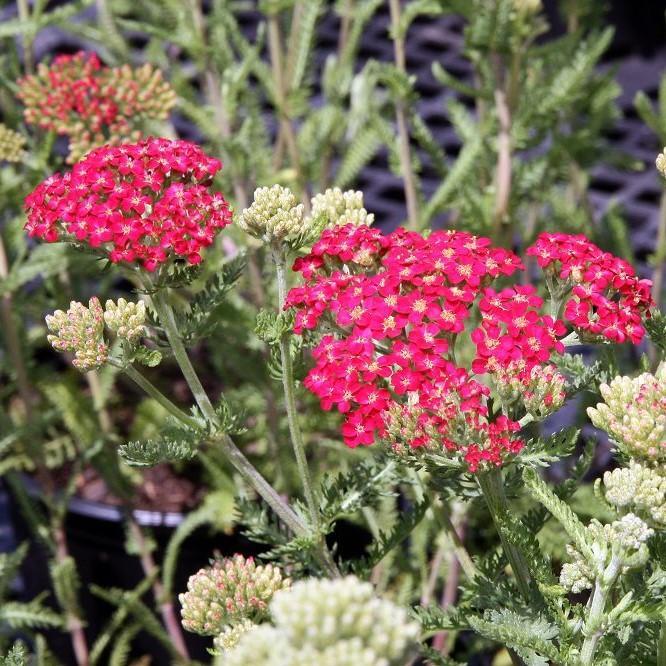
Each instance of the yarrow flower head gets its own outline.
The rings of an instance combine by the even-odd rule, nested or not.
[[[527,254],[535,256],[539,264],[545,271],[557,292],[556,297],[567,297],[564,308],[564,316],[580,334],[582,339],[593,340],[604,338],[617,343],[628,341],[638,344],[645,334],[642,319],[648,312],[653,303],[650,292],[652,282],[637,277],[633,268],[625,261],[602,250],[581,235],[573,236],[560,233],[542,233],[535,244],[527,249]]]
[[[278,592],[271,603],[270,612],[275,626],[261,625],[243,634],[234,649],[224,653],[224,663],[230,666],[250,664],[254,666],[299,666],[303,664],[316,664],[320,666],[397,666],[406,663],[416,643],[419,631],[418,624],[409,621],[406,611],[393,603],[376,597],[371,584],[362,582],[351,575],[342,579],[330,580],[311,579],[297,582],[289,589]]]
[[[104,319],[107,327],[116,335],[120,338],[132,342],[139,338],[145,331],[146,307],[144,301],[140,300],[137,302],[129,302],[121,298],[116,302],[108,299],[105,304]]]
[[[334,187],[314,196],[311,201],[311,214],[314,219],[323,214],[329,226],[351,224],[356,226],[365,225],[370,226],[374,221],[374,215],[367,212],[363,205],[363,193],[359,191],[348,190],[343,192],[340,188]]]
[[[0,162],[4,161],[11,162],[18,162],[22,160],[25,154],[24,150],[25,138],[20,134],[10,129],[0,122]]]
[[[74,163],[93,148],[107,144],[138,140],[141,136],[140,129],[143,121],[165,119],[176,101],[176,94],[169,84],[162,79],[161,72],[148,64],[135,68],[125,65],[115,68],[104,67],[95,53],[79,52],[73,55],[63,55],[56,57],[50,66],[40,63],[36,73],[20,80],[18,96],[26,106],[24,113],[26,122],[68,137],[70,142],[69,163]]]
[[[269,244],[288,240],[304,232],[305,228],[303,205],[298,203],[294,194],[287,188],[277,185],[270,187],[260,187],[255,190],[253,202],[249,208],[245,209],[239,217],[238,224],[245,232]]]
[[[139,263],[149,272],[174,258],[181,258],[192,264],[200,263],[202,249],[212,244],[216,234],[231,222],[231,213],[223,195],[209,192],[209,183],[222,166],[219,161],[206,155],[199,147],[186,141],[155,138],[151,137],[138,143],[103,147],[94,150],[67,172],[54,174],[41,183],[26,199],[27,222],[26,229],[30,235],[51,242],[66,240],[87,245],[100,251],[113,262]]]
[[[630,508],[635,512],[662,526],[666,524],[666,476],[662,465],[654,468],[632,460],[627,467],[605,472],[603,477],[604,493],[607,501],[617,507],[623,509]]]
[[[614,378],[610,384],[601,384],[600,389],[604,402],[587,409],[588,415],[595,426],[607,432],[622,450],[632,457],[659,463],[666,461],[666,363],[662,363],[655,374],[644,373],[634,378],[623,376]]]
[[[189,631],[205,635],[218,635],[229,625],[236,625],[244,620],[259,621],[267,617],[268,603],[277,591],[290,586],[290,580],[283,577],[279,569],[271,565],[256,565],[252,558],[246,558],[241,555],[237,555],[232,558],[217,559],[210,566],[200,570],[189,579],[186,592],[178,595],[182,608],[182,621],[184,628]]]
[[[108,347],[104,340],[104,312],[98,299],[94,297],[90,299],[88,307],[78,302],[72,301],[67,311],[57,310],[51,315],[46,315],[46,322],[48,329],[51,333],[47,336],[49,342],[57,351],[74,353],[73,365],[83,372],[99,368],[106,363],[108,356]]]

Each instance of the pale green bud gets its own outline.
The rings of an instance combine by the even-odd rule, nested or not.
[[[104,320],[108,328],[116,335],[120,338],[132,342],[143,335],[145,330],[146,310],[145,304],[141,299],[137,302],[128,302],[123,298],[119,298],[117,303],[111,300],[107,300],[105,304]]]
[[[284,579],[279,569],[269,564],[257,566],[252,559],[237,555],[232,558],[217,559],[210,566],[200,570],[188,579],[187,592],[179,594],[183,627],[189,631],[205,635],[219,635],[227,625],[231,625],[246,619],[258,622],[267,616],[268,604],[276,591],[289,586],[289,579]]]
[[[666,177],[666,146],[663,151],[657,156],[656,161],[656,167],[662,176]]]
[[[340,188],[335,187],[313,197],[311,201],[312,219],[325,214],[328,226],[351,224],[358,226],[372,224],[374,220],[374,215],[367,212],[363,205],[363,192],[350,190],[343,192]]]
[[[83,372],[99,368],[108,361],[108,347],[103,338],[104,326],[104,320],[102,308],[98,298],[92,297],[87,308],[79,302],[71,301],[68,311],[57,310],[51,315],[47,315],[45,319],[47,327],[51,334],[47,335],[47,340],[57,351],[74,353],[73,365]]]
[[[237,224],[248,234],[267,243],[282,242],[289,240],[305,232],[308,222],[304,218],[303,205],[298,203],[294,194],[287,188],[277,185],[270,187],[261,187],[255,190],[253,202],[250,207],[243,210]]]
[[[0,161],[17,162],[21,161],[25,155],[24,151],[25,139],[22,135],[8,128],[4,124],[0,123]]]
[[[606,431],[613,440],[632,457],[642,458],[658,462],[666,462],[666,364],[662,363],[655,374],[644,373],[634,378],[623,376],[614,378],[610,384],[602,384],[599,389],[605,402],[597,404],[595,408],[590,407],[586,412],[595,426]]]
[[[542,8],[542,4],[541,0],[512,0],[515,10],[521,13],[527,14],[529,15],[538,13]]]

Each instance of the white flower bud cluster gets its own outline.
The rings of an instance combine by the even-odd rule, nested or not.
[[[256,666],[299,666],[307,664],[322,666],[403,666],[418,639],[419,628],[417,624],[408,620],[407,612],[391,602],[377,598],[371,585],[350,576],[332,581],[312,579],[298,582],[292,588],[277,592],[269,608],[275,627],[262,625],[247,632],[240,639],[236,647],[225,654],[224,666],[239,666],[249,664]]]
[[[253,202],[250,207],[243,210],[238,221],[239,226],[248,234],[267,243],[282,242],[294,237],[303,232],[307,225],[302,204],[298,204],[295,195],[287,188],[277,185],[270,187],[261,187],[255,190]]]
[[[600,391],[605,402],[597,404],[596,408],[588,408],[587,413],[594,425],[608,433],[612,439],[632,457],[641,458],[662,462],[666,461],[666,364],[662,363],[654,375],[646,373],[634,378],[623,376],[614,378],[609,385],[605,384],[600,386]]]
[[[104,340],[104,314],[99,300],[94,297],[89,300],[88,308],[79,302],[71,301],[68,311],[57,310],[51,315],[47,315],[45,319],[48,329],[51,333],[46,337],[54,349],[63,352],[70,352],[74,353],[73,365],[83,373],[100,367],[105,364],[108,359],[108,347]]]
[[[612,542],[617,544],[621,548],[628,551],[636,551],[654,534],[654,530],[648,527],[646,523],[633,513],[628,513],[619,520],[614,522],[609,526],[605,526],[606,528],[610,527],[610,538]]]
[[[666,179],[666,146],[661,153],[657,156],[656,161],[656,167],[663,177],[664,176]]]
[[[374,215],[367,212],[363,205],[363,193],[359,191],[342,191],[339,187],[334,187],[314,196],[311,200],[312,218],[316,218],[322,214],[326,216],[328,226],[351,224],[356,226],[371,225],[374,221]]]
[[[218,635],[229,625],[233,625],[247,619],[257,621],[264,619],[267,615],[268,604],[276,591],[289,586],[291,580],[283,578],[279,569],[271,565],[257,566],[252,559],[237,555],[232,558],[219,559],[214,561],[212,565],[201,570],[189,578],[186,592],[179,595],[183,626],[186,630],[204,635]]]
[[[588,589],[592,588],[594,580],[594,573],[579,552],[572,545],[567,545],[566,550],[568,555],[572,561],[563,564],[560,574],[560,584],[567,590],[576,594]]]
[[[17,132],[0,123],[0,161],[17,162],[21,161],[25,156],[24,145],[25,147],[25,138]]]
[[[635,511],[648,516],[654,521],[662,525],[666,524],[666,477],[658,470],[641,464],[635,461],[631,461],[628,467],[605,472],[603,479],[605,491],[605,496],[608,502],[619,508],[632,507]]]
[[[217,651],[222,652],[230,650],[236,646],[241,638],[245,633],[258,626],[253,622],[247,619],[244,619],[237,623],[237,624],[226,626],[219,635],[214,638],[214,647]]]
[[[141,299],[137,302],[129,302],[121,298],[116,302],[108,299],[105,304],[104,320],[108,328],[117,336],[130,342],[134,342],[144,333],[146,317],[146,308],[145,304]]]

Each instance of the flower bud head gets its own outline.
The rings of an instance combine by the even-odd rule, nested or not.
[[[662,364],[654,375],[646,373],[634,378],[623,376],[614,378],[610,384],[601,384],[600,391],[605,403],[598,403],[596,408],[589,407],[587,412],[593,424],[604,431],[630,456],[656,462],[666,462],[666,364]]]
[[[290,239],[304,232],[307,223],[304,219],[303,212],[303,205],[298,203],[294,194],[287,188],[277,185],[270,187],[261,187],[255,190],[253,202],[249,208],[243,210],[238,221],[239,226],[247,233],[267,243],[282,242]]]
[[[229,625],[245,620],[259,621],[266,617],[268,604],[276,591],[289,586],[291,580],[283,578],[279,569],[269,564],[257,566],[251,558],[236,555],[232,558],[218,559],[210,566],[201,570],[189,578],[186,592],[178,595],[182,608],[182,624],[186,630],[204,635],[218,635]]]
[[[214,638],[214,648],[221,653],[230,650],[236,646],[243,635],[252,629],[258,626],[253,622],[247,619],[243,619],[239,623],[225,627],[219,635]]]
[[[141,299],[137,302],[128,302],[123,298],[119,298],[117,303],[111,300],[107,300],[105,304],[104,320],[108,328],[116,335],[120,338],[134,343],[145,331],[146,310],[145,304]]]
[[[24,156],[24,150],[25,138],[20,134],[8,128],[4,124],[0,123],[0,162],[4,161],[13,162],[18,162],[22,160]]]
[[[46,338],[55,350],[65,352],[72,352],[75,356],[73,364],[76,368],[84,372],[98,368],[105,364],[108,358],[108,348],[103,338],[104,326],[104,317],[101,305],[98,298],[94,297],[90,299],[88,308],[79,302],[71,301],[68,311],[57,310],[51,315],[47,315],[45,319],[48,329],[51,333]]]
[[[315,195],[311,200],[312,218],[316,218],[322,214],[327,217],[327,226],[352,224],[356,226],[373,224],[374,215],[367,212],[363,205],[363,192],[350,190],[343,192],[340,188],[336,187],[327,190],[323,193]]]
[[[619,508],[631,507],[635,512],[648,517],[656,523],[666,524],[666,477],[659,470],[641,464],[635,461],[631,461],[628,467],[605,472],[603,479],[605,490],[605,496],[608,502]]]
[[[567,590],[576,594],[593,587],[594,575],[591,569],[577,550],[572,545],[566,545],[566,551],[572,561],[563,564],[560,575],[560,584]]]
[[[648,527],[648,525],[636,515],[629,513],[610,525],[612,532],[612,540],[622,548],[629,551],[636,551],[654,534],[654,530]]]

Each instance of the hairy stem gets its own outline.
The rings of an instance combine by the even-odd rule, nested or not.
[[[502,226],[505,222],[508,214],[511,190],[512,168],[511,122],[511,114],[505,86],[498,81],[494,93],[495,106],[499,124],[497,143],[498,154],[495,175],[495,200],[493,214],[493,225],[495,238],[500,238]],[[497,69],[499,78],[501,75],[501,67],[498,62]]]
[[[408,227],[413,230],[419,229],[419,203],[416,188],[416,184],[412,167],[412,160],[405,102],[399,99],[396,103],[396,119],[398,134],[399,157],[407,209]],[[389,0],[394,50],[394,57],[397,68],[402,72],[406,72],[405,43],[399,26],[401,13],[400,0]]]
[[[585,638],[581,649],[580,662],[582,666],[588,666],[594,663],[594,657],[598,641],[603,636],[604,630],[603,624],[606,617],[606,606],[609,594],[621,570],[621,560],[617,555],[613,555],[610,562],[601,576],[597,577],[592,597],[583,631]]]
[[[443,505],[443,509],[438,514],[438,521],[444,530],[453,547],[453,551],[466,576],[471,580],[478,574],[477,570],[463,542],[461,534],[464,533],[460,526],[455,526],[461,521],[458,519],[454,521],[451,514],[451,511],[448,506]]]
[[[505,537],[502,518],[510,511],[504,490],[502,473],[500,469],[493,469],[478,475],[478,482],[500,537],[505,554],[509,562],[521,593],[525,600],[529,602],[530,598],[530,575],[526,560],[520,550],[510,543]]]
[[[178,330],[173,310],[164,295],[163,289],[153,295],[152,300],[177,362],[201,412],[214,430],[210,441],[220,446],[223,452],[245,481],[254,488],[257,492],[296,535],[304,535],[308,533],[307,526],[291,507],[266,480],[238,448],[229,435],[218,430],[219,425],[216,412],[197,375],[184,346]]]
[[[282,368],[282,381],[291,441],[298,470],[310,517],[312,528],[318,542],[321,558],[330,574],[340,575],[321,534],[321,523],[318,504],[305,452],[303,437],[298,418],[298,413],[295,397],[295,383],[290,346],[290,335],[283,335],[279,344]],[[284,250],[280,248],[275,250],[274,255],[276,269],[278,292],[278,305],[279,313],[283,311],[287,292],[286,259]]]

